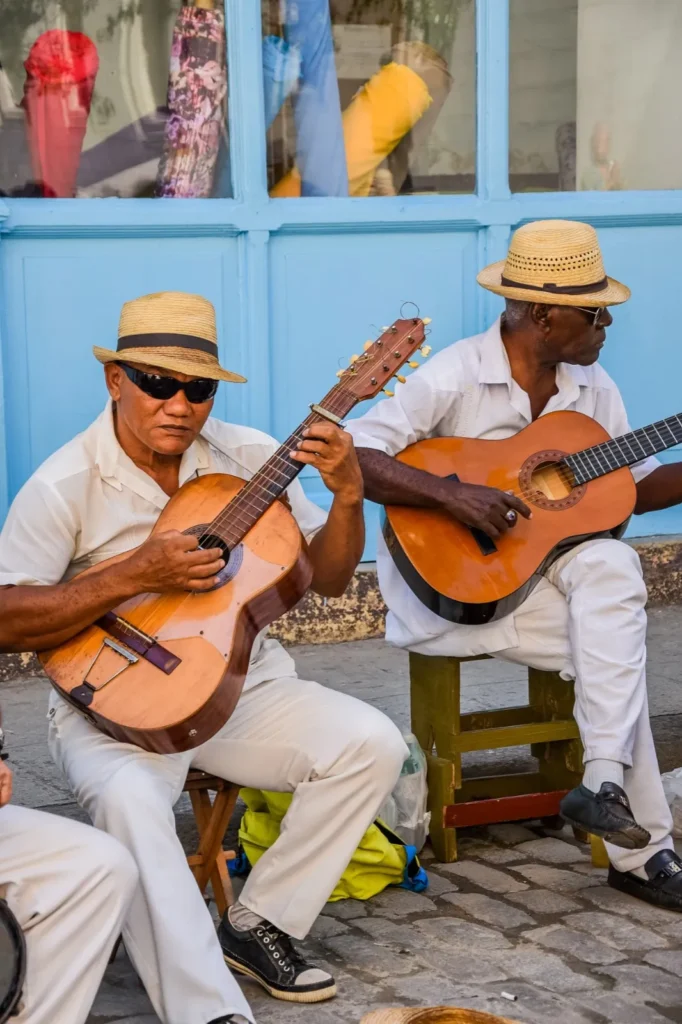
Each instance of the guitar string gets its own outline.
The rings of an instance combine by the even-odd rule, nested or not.
[[[624,467],[618,460],[623,454],[621,445],[626,443],[637,462],[657,452],[681,444],[682,440],[678,440],[669,424],[669,420],[677,420],[679,426],[682,426],[679,415],[639,429],[616,438],[565,457],[583,461],[583,466],[577,465],[579,470],[588,472],[588,480],[576,482],[575,477],[570,468],[561,462],[555,465],[562,483],[571,489],[588,482],[595,478],[592,474],[596,467],[597,477]],[[250,523],[247,513],[248,508],[260,514],[273,502],[253,489],[249,494],[244,494],[245,487],[228,507],[237,519],[241,518],[244,523]],[[287,457],[279,455],[280,451],[288,447],[288,442],[293,443],[301,439],[299,435],[301,428],[310,422],[317,422],[309,416],[290,437],[271,457],[272,469],[285,479],[293,467]],[[512,489],[513,495],[531,500],[539,495],[539,489]],[[259,483],[273,483],[277,486],[282,486],[282,482],[277,477],[261,473]],[[666,427],[673,439],[672,443],[665,442],[658,427]],[[631,437],[643,451],[641,457],[636,453],[629,442]],[[339,398],[343,404],[344,394],[335,395],[330,393],[332,400],[328,405],[335,404]],[[645,439],[652,449],[651,453],[647,452],[640,440],[639,436]],[[242,503],[248,507],[243,510],[236,506],[239,495],[243,495]],[[654,431],[660,441],[660,445],[654,443],[649,434]],[[277,461],[284,467],[283,471],[275,466]],[[609,457],[615,460],[614,466],[607,461]],[[263,505],[261,509],[254,503],[259,500]],[[616,452],[610,451],[610,446],[615,446]],[[357,379],[362,380],[363,374]],[[603,457],[606,461],[600,462]]]
[[[260,515],[280,496],[269,491],[266,485],[273,484],[282,492],[302,469],[304,464],[292,463],[289,456],[283,456],[279,453],[305,439],[300,436],[300,431],[324,418],[318,415],[310,414],[268,460],[265,465],[237,494],[207,527],[207,534],[225,527],[229,528],[231,519],[241,519],[246,528],[241,533],[239,540],[254,525],[254,521],[249,515],[249,510]],[[347,414],[358,400],[351,391],[346,391],[340,381],[322,400],[329,412]],[[355,379],[360,384],[370,382],[376,369],[370,366],[364,369]],[[394,370],[399,370],[412,353],[406,353]],[[263,508],[259,509],[255,501],[263,502]],[[400,345],[403,339],[394,340],[394,345]],[[277,462],[285,466],[285,470],[278,469]],[[424,342],[422,338],[412,352]],[[413,330],[418,326],[414,323],[408,330]],[[349,398],[352,404],[346,408]],[[290,476],[292,470],[296,471]]]
[[[293,443],[303,439],[299,435],[302,428],[324,419],[320,416],[311,413],[296,429],[278,449],[252,479],[246,482],[244,486],[213,521],[207,530],[220,520],[222,516],[226,516],[229,510],[230,516],[236,512],[236,518],[241,518],[247,526],[242,536],[253,526],[253,522],[247,517],[247,511],[234,507],[238,499],[256,479],[260,478],[281,487],[280,494],[285,488],[277,478],[263,473],[275,457],[286,466],[288,470],[295,469],[299,471],[303,468],[304,464],[297,465],[285,460],[278,453]],[[165,606],[176,603],[181,603],[193,597],[195,592],[178,591],[167,594],[157,594],[147,611],[133,621],[124,618],[123,622],[150,635],[154,634],[154,624],[159,622],[159,616]],[[345,402],[356,398],[351,391],[344,391],[342,380],[323,398],[324,407],[335,414],[341,413]],[[368,367],[355,377],[355,381],[363,384],[371,381],[373,369]],[[404,363],[416,349],[413,350],[402,360],[397,369],[401,368]],[[130,615],[134,616],[141,609],[131,609]],[[283,470],[275,469],[278,475],[284,476]],[[400,338],[394,342],[397,346],[404,339]],[[422,338],[417,348],[425,342]],[[258,507],[249,501],[256,511]],[[277,500],[274,495],[272,501]],[[266,500],[262,496],[259,500]],[[413,324],[412,329],[418,326]],[[354,401],[348,410],[353,407]],[[258,512],[263,514],[264,509]]]

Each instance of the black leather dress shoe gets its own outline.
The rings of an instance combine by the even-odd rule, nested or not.
[[[645,880],[630,872],[624,873],[618,872],[611,865],[608,876],[608,884],[612,887],[658,907],[682,913],[682,860],[673,850],[663,850],[653,856],[644,865],[649,879]]]
[[[588,833],[602,838],[613,845],[627,849],[640,849],[646,847],[650,840],[650,833],[635,822],[628,799],[621,787],[611,782],[603,782],[597,795],[582,784],[568,793],[560,803],[560,813],[567,823]]]

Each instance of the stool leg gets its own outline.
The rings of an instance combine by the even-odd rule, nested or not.
[[[442,863],[450,863],[457,860],[457,847],[456,828],[446,827],[444,819],[446,808],[454,802],[455,797],[454,766],[452,762],[443,758],[429,756],[427,760],[428,764],[428,787],[429,793],[428,804],[431,815],[429,834],[432,847],[436,860]]]
[[[580,739],[577,735],[575,739],[533,744],[531,748],[532,755],[538,758],[538,769],[543,778],[547,791],[573,788],[579,784],[581,778],[583,749]],[[573,719],[574,687],[572,681],[563,679],[556,673],[529,668],[529,704],[534,709],[538,721],[567,720]]]
[[[435,856],[440,862],[447,863],[457,860],[456,829],[444,826],[445,809],[455,803],[455,790],[461,786],[461,754],[458,750],[457,739],[460,732],[460,663],[456,658],[434,657],[410,653],[411,710],[412,730],[426,753],[429,766],[429,809],[431,813],[430,837]]]
[[[590,834],[591,855],[592,865],[596,868],[608,868],[610,864],[604,841],[599,837]]]
[[[225,858],[222,844],[225,833],[238,796],[238,789],[234,787],[227,787],[217,793],[214,803],[206,790],[192,790],[190,794],[200,838],[197,854],[202,859],[193,870],[202,895],[210,879],[219,911],[223,914],[228,904],[232,899],[232,892],[225,864]],[[227,878],[223,877],[219,861]]]

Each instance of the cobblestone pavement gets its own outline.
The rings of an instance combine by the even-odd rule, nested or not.
[[[682,1020],[682,916],[654,909],[606,887],[605,872],[591,868],[587,848],[575,841],[570,831],[552,832],[535,822],[466,830],[460,842],[460,861],[450,865],[435,864],[427,848],[423,857],[430,876],[429,891],[419,895],[392,888],[367,903],[348,901],[327,905],[304,946],[309,956],[336,974],[340,995],[325,1005],[298,1007],[275,1002],[250,981],[243,984],[260,1024],[357,1024],[367,1010],[381,1006],[449,1004],[479,1009],[530,1024],[659,1024]],[[335,648],[300,648],[296,653],[300,674],[367,698],[405,725],[407,718],[407,679],[404,655],[372,641]],[[51,764],[45,749],[43,710],[46,683],[38,680],[0,686],[21,802],[82,818]],[[650,634],[650,682],[654,729],[664,769],[682,763],[682,702],[675,672],[682,646],[677,627],[679,610],[654,612]],[[122,949],[106,975],[88,1024],[157,1024],[157,1019]],[[517,668],[492,662],[474,666],[478,674],[463,686],[466,710],[521,702],[524,676]],[[194,841],[191,812],[184,796],[176,809],[179,833],[188,850]],[[496,772],[505,762],[489,751],[483,763]],[[525,754],[507,762],[519,766]]]

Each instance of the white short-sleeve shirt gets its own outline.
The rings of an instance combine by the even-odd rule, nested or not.
[[[498,320],[485,332],[458,342],[439,352],[403,383],[396,386],[395,397],[380,402],[366,414],[346,425],[357,447],[374,448],[394,456],[413,443],[434,436],[462,436],[497,440],[516,434],[532,421],[529,397],[513,379]],[[378,540],[377,565],[380,588],[389,610],[386,635],[389,643],[434,654],[444,653],[463,656],[501,651],[518,645],[512,614],[496,622],[475,626],[456,625],[439,617],[419,601],[402,578],[391,557],[380,532]],[[551,397],[541,415],[561,410],[575,410],[596,419],[613,438],[630,430],[623,400],[614,382],[599,364],[589,366],[558,364],[556,377],[557,393]],[[641,480],[660,464],[652,456],[631,468],[636,481]]]
[[[11,507],[0,536],[0,585],[49,585],[67,581],[93,565],[139,546],[147,539],[169,498],[156,481],[134,464],[119,445],[114,428],[111,402],[90,426],[46,460],[21,489]],[[209,418],[201,433],[182,457],[179,478],[180,485],[192,478],[218,472],[249,480],[279,446],[271,437],[259,431]],[[294,662],[279,643],[261,633],[254,644],[246,685],[246,689],[264,680],[294,674]],[[306,540],[310,540],[326,521],[326,514],[307,498],[298,479],[287,490],[292,512]]]

